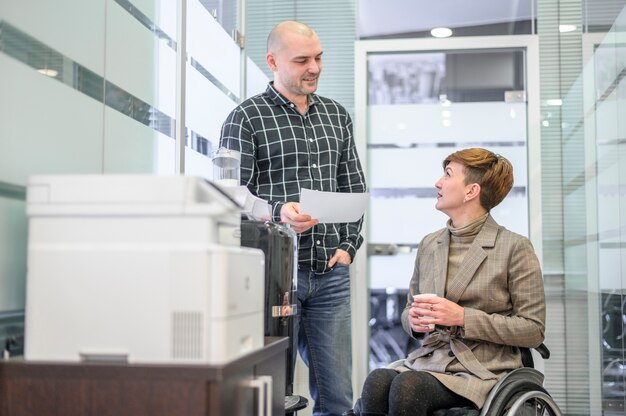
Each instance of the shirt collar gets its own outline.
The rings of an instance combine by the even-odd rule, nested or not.
[[[266,93],[271,101],[275,104],[281,106],[287,106],[296,105],[293,103],[274,88],[273,81],[270,81],[266,89]],[[314,94],[309,94],[308,99],[309,103],[309,107],[310,107],[317,103],[319,98]]]

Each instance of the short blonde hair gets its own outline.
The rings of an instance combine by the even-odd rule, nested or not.
[[[513,169],[511,163],[504,157],[482,148],[470,148],[457,151],[449,155],[443,162],[444,169],[451,162],[455,162],[464,166],[465,180],[465,184],[477,183],[481,186],[480,199],[481,206],[489,211],[503,200],[512,188],[514,180],[513,173]]]

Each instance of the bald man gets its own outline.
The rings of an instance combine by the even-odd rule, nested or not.
[[[289,224],[298,235],[298,267],[296,328],[298,351],[309,368],[310,386],[314,415],[340,415],[352,406],[350,289],[349,266],[363,240],[360,234],[362,219],[352,223],[320,223],[299,208],[300,189],[334,192],[366,192],[366,185],[354,142],[351,118],[346,109],[333,100],[315,94],[322,69],[322,49],[319,37],[313,29],[300,22],[286,21],[275,26],[268,36],[266,62],[275,77],[264,92],[246,100],[233,110],[222,127],[220,145],[241,152],[241,182],[254,194],[268,201],[273,209],[273,221]]]

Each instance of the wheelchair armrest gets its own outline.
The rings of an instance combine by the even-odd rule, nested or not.
[[[534,362],[530,348],[520,348],[522,359],[523,366],[526,367],[534,368]],[[543,359],[548,359],[550,356],[550,352],[546,345],[543,343],[534,349],[540,354]]]
[[[547,359],[551,358],[550,357],[550,352],[548,348],[545,344],[542,343],[542,344],[534,349],[540,354],[542,358]]]

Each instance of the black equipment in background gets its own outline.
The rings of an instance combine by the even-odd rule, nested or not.
[[[295,366],[294,333],[294,318],[298,314],[297,305],[297,265],[296,234],[289,228],[280,224],[269,222],[242,220],[241,227],[241,246],[261,249],[265,255],[265,336],[280,336],[289,338],[289,345],[286,357],[286,414],[290,414],[307,406],[307,399],[299,396],[293,396],[293,390]]]

